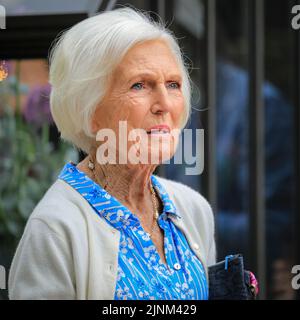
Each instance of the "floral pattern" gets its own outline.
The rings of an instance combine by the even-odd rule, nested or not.
[[[158,223],[164,232],[164,247],[167,265],[163,263],[157,250],[149,235],[143,228],[138,217],[131,212],[115,198],[107,193],[103,188],[78,169],[74,163],[70,162],[66,164],[59,176],[76,190],[88,201],[100,218],[104,219],[113,227],[120,231],[120,236],[117,277],[114,300],[208,300],[208,285],[204,268],[201,262],[190,248],[185,236],[174,224],[169,215],[174,215],[176,219],[182,219],[166,191],[153,174],[151,180],[163,203],[163,212],[159,215]]]

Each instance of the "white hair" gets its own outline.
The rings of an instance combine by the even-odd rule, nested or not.
[[[179,66],[182,76],[182,89],[185,107],[181,122],[181,130],[185,127],[190,116],[191,104],[191,81],[183,55],[175,37],[161,22],[155,22],[148,14],[128,7],[103,12],[82,21],[60,35],[53,46],[49,57],[50,63],[50,72],[49,81],[52,87],[50,98],[50,105],[53,118],[61,134],[61,138],[70,142],[88,154],[91,146],[95,143],[95,135],[91,130],[91,118],[95,111],[97,106],[105,94],[109,77],[130,48],[136,44],[149,40],[162,39],[168,44]]]

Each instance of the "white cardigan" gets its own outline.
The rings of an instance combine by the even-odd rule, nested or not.
[[[10,299],[74,299],[113,300],[116,286],[120,232],[98,216],[87,201],[75,190],[65,182],[58,179],[49,189],[34,210],[28,221],[14,257],[9,274],[8,286]],[[207,274],[207,267],[215,263],[216,255],[214,233],[214,218],[210,205],[198,192],[181,183],[155,176],[167,191],[182,218],[182,220],[170,215],[175,225],[183,231],[193,251],[202,262]]]

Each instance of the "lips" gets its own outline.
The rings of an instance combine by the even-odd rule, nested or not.
[[[170,127],[167,125],[157,125],[152,127],[147,130],[147,134],[166,134],[170,133]]]

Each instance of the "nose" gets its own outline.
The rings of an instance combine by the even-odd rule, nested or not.
[[[154,98],[151,108],[152,113],[157,114],[157,113],[162,114],[164,114],[170,112],[172,104],[171,99],[169,95],[168,91],[164,85],[159,85],[161,86],[157,86],[153,94]]]

